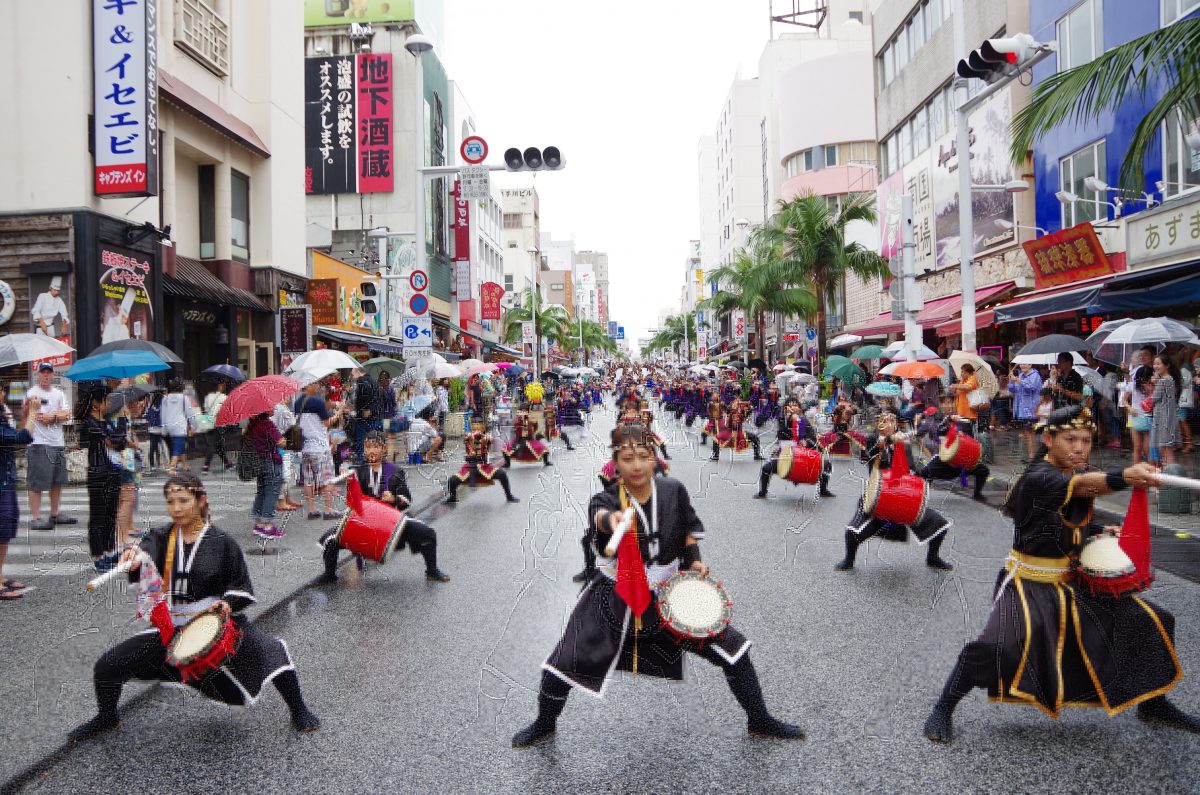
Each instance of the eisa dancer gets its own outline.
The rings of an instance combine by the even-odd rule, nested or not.
[[[504,468],[510,467],[512,460],[531,463],[541,461],[546,467],[551,465],[548,445],[537,438],[537,426],[526,411],[519,411],[516,416],[513,425],[513,437],[503,450]]]
[[[321,723],[304,702],[292,659],[285,644],[249,623],[241,611],[255,602],[247,565],[240,546],[228,533],[210,524],[207,494],[200,479],[188,472],[171,476],[162,487],[172,524],[152,530],[138,547],[124,550],[120,564],[127,565],[131,583],[138,579],[143,551],[162,575],[170,626],[183,627],[204,611],[214,608],[241,632],[235,651],[217,668],[187,683],[212,699],[231,705],[253,705],[268,682],[273,682],[289,708],[293,725],[301,731],[314,731]],[[131,637],[104,653],[94,665],[94,683],[98,707],[98,715],[70,732],[70,739],[77,742],[121,725],[117,707],[124,683],[131,679],[156,680],[178,683],[184,680],[180,670],[167,662],[167,648],[163,639],[171,629],[168,625],[162,629],[149,629]]]
[[[803,729],[773,718],[766,708],[758,678],[747,652],[751,642],[732,626],[703,645],[687,639],[677,640],[662,626],[655,604],[658,595],[646,591],[646,583],[659,583],[678,571],[690,570],[707,576],[709,569],[700,559],[699,541],[704,538],[704,527],[692,508],[686,488],[674,479],[653,477],[656,455],[644,426],[622,425],[612,431],[613,454],[621,481],[619,488],[594,494],[589,505],[589,520],[596,533],[595,548],[602,557],[601,577],[594,578],[581,594],[559,643],[544,664],[536,720],[513,736],[513,747],[526,747],[553,733],[572,686],[602,698],[609,673],[615,669],[679,680],[683,678],[682,650],[690,651],[723,669],[732,692],[748,715],[748,730],[752,734],[784,738],[804,738]],[[622,514],[630,506],[637,512],[631,531],[620,547],[620,561],[603,555]],[[636,617],[626,600],[637,602],[643,598],[647,607]],[[644,559],[646,563],[643,582],[638,572]],[[616,581],[620,567],[621,585]]]
[[[1081,472],[1087,465],[1095,428],[1088,410],[1075,405],[1054,411],[1041,427],[1041,443],[1034,462],[1013,485],[1004,510],[1014,521],[1013,547],[998,578],[991,612],[981,636],[964,647],[924,727],[926,736],[939,743],[952,741],[952,714],[959,701],[975,687],[987,689],[991,700],[1035,706],[1056,719],[1064,706],[1102,707],[1110,716],[1138,704],[1138,718],[1200,733],[1200,720],[1179,710],[1165,696],[1183,676],[1175,649],[1173,615],[1136,595],[1092,596],[1076,585],[1074,567],[1084,541],[1107,530],[1092,522],[1094,498],[1131,486],[1141,488],[1159,485],[1158,472],[1144,464],[1103,472]]]
[[[404,470],[391,462],[383,460],[387,447],[387,439],[381,431],[370,431],[365,437],[363,445],[365,462],[353,470],[363,495],[379,500],[403,512],[411,506],[412,498]],[[437,539],[435,530],[424,522],[406,517],[397,547],[407,546],[413,554],[422,554],[426,565],[426,578],[431,581],[448,582],[450,578],[437,566]],[[324,572],[318,581],[323,583],[336,582],[338,578],[336,572],[338,556],[342,548],[337,539],[337,530],[330,530],[317,542],[323,551]]]
[[[486,423],[482,416],[474,415],[471,420],[472,431],[464,438],[465,463],[456,474],[449,476],[447,484],[449,494],[444,503],[451,504],[457,502],[457,492],[460,486],[477,487],[491,486],[493,482],[500,482],[507,501],[511,503],[519,502],[518,498],[513,495],[507,473],[490,463],[489,459],[493,440],[492,436],[486,432]]]
[[[792,397],[787,399],[783,407],[783,415],[778,423],[776,448],[772,456],[762,467],[760,475],[760,490],[753,496],[758,499],[768,498],[768,489],[771,476],[778,473],[779,459],[783,448],[788,445],[801,446],[809,449],[820,450],[815,430],[804,416],[798,399]],[[819,478],[819,496],[835,496],[828,488],[832,466],[827,457],[822,456],[821,471]]]
[[[939,553],[947,531],[953,524],[932,507],[926,506],[921,517],[910,525],[897,524],[877,518],[865,509],[865,499],[860,497],[856,512],[845,532],[845,558],[835,566],[835,570],[846,571],[853,568],[858,547],[876,534],[885,540],[904,542],[907,538],[907,533],[910,529],[921,544],[928,544],[926,562],[928,567],[950,571],[954,567],[941,558]],[[909,468],[915,468],[907,443],[907,437],[899,431],[896,414],[884,410],[877,419],[876,430],[867,437],[863,455],[876,478],[883,478],[882,470],[891,468],[897,456],[904,456]]]

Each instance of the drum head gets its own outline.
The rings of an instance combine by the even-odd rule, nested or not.
[[[1136,568],[1132,561],[1120,546],[1118,537],[1103,535],[1091,539],[1082,548],[1079,558],[1080,569],[1086,576],[1105,579],[1122,577],[1134,572]]]
[[[877,465],[871,472],[864,488],[863,503],[863,512],[868,515],[872,514],[878,501],[882,486],[882,471]]]
[[[938,457],[944,462],[949,462],[953,460],[959,449],[959,438],[956,438],[953,443],[947,445],[944,439],[939,445]]]
[[[177,631],[171,642],[167,661],[174,665],[184,664],[205,654],[222,634],[225,621],[215,613],[207,612],[199,615],[186,625]]]
[[[697,639],[705,639],[723,632],[730,622],[732,610],[730,600],[722,587],[711,579],[692,572],[684,572],[671,576],[663,587],[658,602],[658,611],[663,624],[675,635]]]
[[[776,474],[783,479],[787,479],[790,475],[794,454],[792,446],[790,444],[782,447],[780,450],[776,468]]]

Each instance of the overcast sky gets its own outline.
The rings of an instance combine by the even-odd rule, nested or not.
[[[541,233],[559,239],[574,235],[577,250],[606,250],[610,258],[610,318],[621,321],[631,342],[655,324],[660,308],[677,310],[689,240],[699,238],[697,143],[700,135],[714,132],[721,105],[740,66],[743,78],[756,76],[758,56],[768,37],[768,1],[762,0],[610,0],[599,2],[549,0],[446,0],[444,61],[451,77],[461,86],[490,149],[489,161],[499,162],[504,148],[558,145],[568,163],[562,171],[539,174],[535,182],[541,201]],[[506,186],[530,181],[529,175],[493,175]]]

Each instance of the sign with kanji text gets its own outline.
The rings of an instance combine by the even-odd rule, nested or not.
[[[454,267],[455,283],[455,293],[458,301],[464,301],[471,300],[472,294],[471,264],[469,260],[457,260],[453,262]]]
[[[94,191],[99,196],[158,195],[158,85],[157,62],[158,26],[157,0],[92,0],[93,51],[93,129],[95,146]]]
[[[505,290],[501,284],[493,282],[484,282],[480,289],[480,296],[481,320],[501,320],[501,304]]]
[[[746,322],[744,310],[739,309],[734,311],[733,316],[733,336],[737,339],[745,341],[746,337]]]
[[[608,336],[615,338],[617,333],[618,325],[617,321],[608,321]]]
[[[433,346],[432,317],[427,316],[419,317],[415,316],[402,316],[401,333],[406,356],[411,351],[431,350]]]
[[[1132,269],[1148,264],[1184,260],[1200,256],[1200,201],[1194,200],[1186,203],[1166,205],[1129,216],[1126,227],[1126,248],[1128,265]]]
[[[784,331],[789,334],[799,334],[802,329],[802,321],[784,321]]]
[[[697,355],[698,359],[703,360],[707,355],[707,348],[702,345],[698,347]]]
[[[798,333],[785,333],[783,337],[784,341],[793,342],[799,341],[801,339],[801,335]]]
[[[280,353],[285,355],[303,353],[311,349],[311,307],[303,306],[281,307],[276,314],[277,330],[277,339]]]
[[[534,331],[534,325],[533,321],[524,321],[521,323],[522,333],[522,339],[523,343],[533,344],[535,334]]]
[[[391,192],[394,186],[393,151],[393,66],[391,53],[362,53],[352,56],[332,56],[305,58],[305,193],[312,194]]]
[[[1028,241],[1022,245],[1033,268],[1036,288],[1050,287],[1113,273],[1113,266],[1107,257],[1092,225],[1085,222],[1072,227]]]
[[[490,196],[490,172],[488,166],[476,165],[464,165],[460,170],[460,191],[462,199],[471,200],[487,200]]]

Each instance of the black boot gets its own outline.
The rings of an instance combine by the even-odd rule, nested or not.
[[[570,440],[568,436],[563,432],[561,435],[565,443],[566,448],[570,451],[572,451],[575,449]]]
[[[765,460],[762,456],[760,442],[757,436],[751,436],[751,442],[754,454],[752,460],[759,461]]]
[[[805,739],[805,732],[801,727],[781,721],[771,716],[766,707],[761,688],[756,672],[747,654],[731,667],[726,670],[727,681],[731,691],[748,716],[747,728],[750,735],[787,739]]]
[[[98,714],[93,718],[77,727],[69,733],[68,737],[70,742],[79,742],[113,729],[119,727],[121,723],[118,713],[117,707],[123,686],[123,682],[101,681],[95,678],[94,687],[98,708]]]
[[[986,498],[983,494],[983,488],[986,483],[988,475],[986,474],[980,474],[975,477],[974,491],[971,499],[981,502],[986,502]]]
[[[449,582],[450,577],[439,569],[437,562],[437,553],[436,542],[430,542],[423,547],[420,551],[425,561],[426,566],[425,575],[427,580],[438,582]]]
[[[457,493],[460,483],[458,480],[452,477],[448,481],[448,489],[449,493],[447,497],[444,501],[445,504],[452,504],[457,502]]]
[[[844,571],[853,569],[857,549],[861,542],[853,530],[847,528],[844,537],[846,550],[844,559],[835,566],[835,570]]]
[[[942,545],[946,537],[946,533],[942,533],[930,541],[928,545],[927,556],[926,562],[928,567],[945,571],[953,570],[953,565],[941,558],[939,553]]]
[[[664,460],[669,460],[672,458],[667,451],[666,447],[664,442],[664,444],[660,446],[661,453]]]
[[[317,730],[320,726],[320,720],[308,707],[304,701],[297,676],[294,670],[285,671],[274,678],[273,682],[291,712],[291,719],[295,728],[302,732],[309,732]]]
[[[512,739],[512,747],[517,748],[529,747],[555,732],[557,719],[564,708],[570,686],[549,672],[543,672],[542,683],[538,698],[538,714],[533,722],[516,733]]]
[[[1157,723],[1195,733],[1200,733],[1200,720],[1180,710],[1164,696],[1158,696],[1144,702],[1138,706],[1138,718],[1148,723]]]
[[[506,452],[503,456],[504,462],[502,466],[506,469],[511,467],[511,463],[512,463],[510,455],[509,456]]]
[[[770,471],[765,470],[760,473],[760,487],[758,492],[753,496],[757,499],[766,499],[768,496],[768,488],[771,475]]]
[[[329,583],[336,582],[338,578],[336,571],[337,564],[340,548],[338,544],[331,539],[329,542],[324,545],[322,554],[325,570],[318,580],[319,583]]]
[[[709,459],[713,461],[718,461],[719,459],[720,448],[717,442],[714,440],[712,443],[712,453]]]
[[[505,478],[500,481],[507,501],[509,503],[516,503],[520,502],[519,498],[515,497],[511,490],[511,485],[506,475]]]
[[[551,466],[551,462],[549,454],[548,454],[544,456],[543,461],[543,465],[547,467]]]
[[[964,667],[961,654],[945,685],[942,693],[926,721],[924,727],[925,736],[934,742],[949,743],[953,740],[952,714],[957,705],[970,691],[971,685],[965,681]]]

